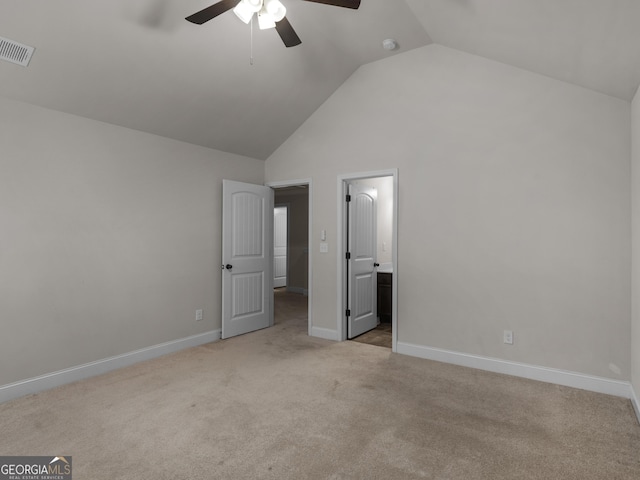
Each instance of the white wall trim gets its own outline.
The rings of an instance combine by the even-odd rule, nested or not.
[[[5,385],[0,386],[0,403],[88,378],[99,375],[143,361],[152,359],[188,348],[218,341],[221,335],[221,330],[217,329],[204,333],[148,347],[134,351],[58,371]]]
[[[468,367],[540,381],[565,386],[632,399],[633,390],[629,382],[615,380],[568,371],[508,361],[423,346],[398,341],[398,353],[436,361]]]
[[[338,341],[339,338],[337,330],[328,329],[314,326],[311,330],[311,336],[315,337],[329,340]]]
[[[640,422],[640,401],[632,385],[630,388],[631,392],[631,402],[637,417],[639,424]]]

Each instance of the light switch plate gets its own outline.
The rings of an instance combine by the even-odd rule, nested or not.
[[[329,247],[328,243],[323,242],[321,243],[320,244],[320,253],[328,253],[329,251]]]

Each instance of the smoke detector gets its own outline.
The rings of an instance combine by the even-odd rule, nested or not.
[[[0,37],[0,59],[26,67],[29,63],[35,49],[35,48],[20,43],[6,38]]]
[[[392,51],[395,50],[398,46],[396,40],[390,38],[388,39],[383,40],[382,45],[384,49],[388,51]]]

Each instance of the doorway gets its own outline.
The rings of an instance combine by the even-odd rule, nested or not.
[[[296,181],[272,183],[268,184],[274,191],[274,205],[282,210],[274,210],[274,271],[279,278],[274,277],[274,323],[285,321],[290,322],[292,316],[299,320],[305,320],[307,335],[311,330],[311,264],[309,255],[311,239],[310,231],[311,219],[311,180],[297,180]],[[282,207],[286,208],[286,221],[283,213]],[[275,227],[279,220],[281,224],[280,228]]]
[[[394,353],[397,349],[398,320],[397,315],[397,287],[398,283],[397,250],[398,169],[387,170],[338,176],[338,230],[341,241],[341,252],[338,256],[338,330],[341,341],[355,337],[356,341],[390,347]],[[362,332],[362,328],[354,326],[355,321],[368,311],[371,311],[378,321],[368,322],[368,332]],[[362,191],[373,192],[362,197],[358,205],[354,205],[353,191],[357,194]],[[367,267],[356,264],[359,258]],[[362,230],[362,225],[368,226],[369,230]],[[373,222],[374,230],[368,225]]]

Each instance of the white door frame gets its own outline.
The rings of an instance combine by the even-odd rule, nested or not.
[[[308,335],[311,336],[313,323],[312,320],[312,265],[313,239],[312,232],[312,212],[313,192],[312,179],[308,178],[304,179],[278,181],[265,183],[265,186],[273,188],[288,187],[303,185],[308,185],[308,270],[308,311],[307,315],[308,319]]]
[[[347,307],[347,298],[345,285],[346,281],[346,263],[345,258],[347,250],[346,233],[347,204],[345,200],[348,190],[348,183],[359,180],[381,177],[393,177],[393,203],[392,262],[393,266],[392,285],[392,351],[397,352],[397,328],[398,256],[398,168],[392,169],[339,175],[337,181],[337,204],[338,208],[337,215],[337,227],[339,247],[337,258],[337,325],[338,341],[345,341],[347,337],[347,319],[345,314]]]

